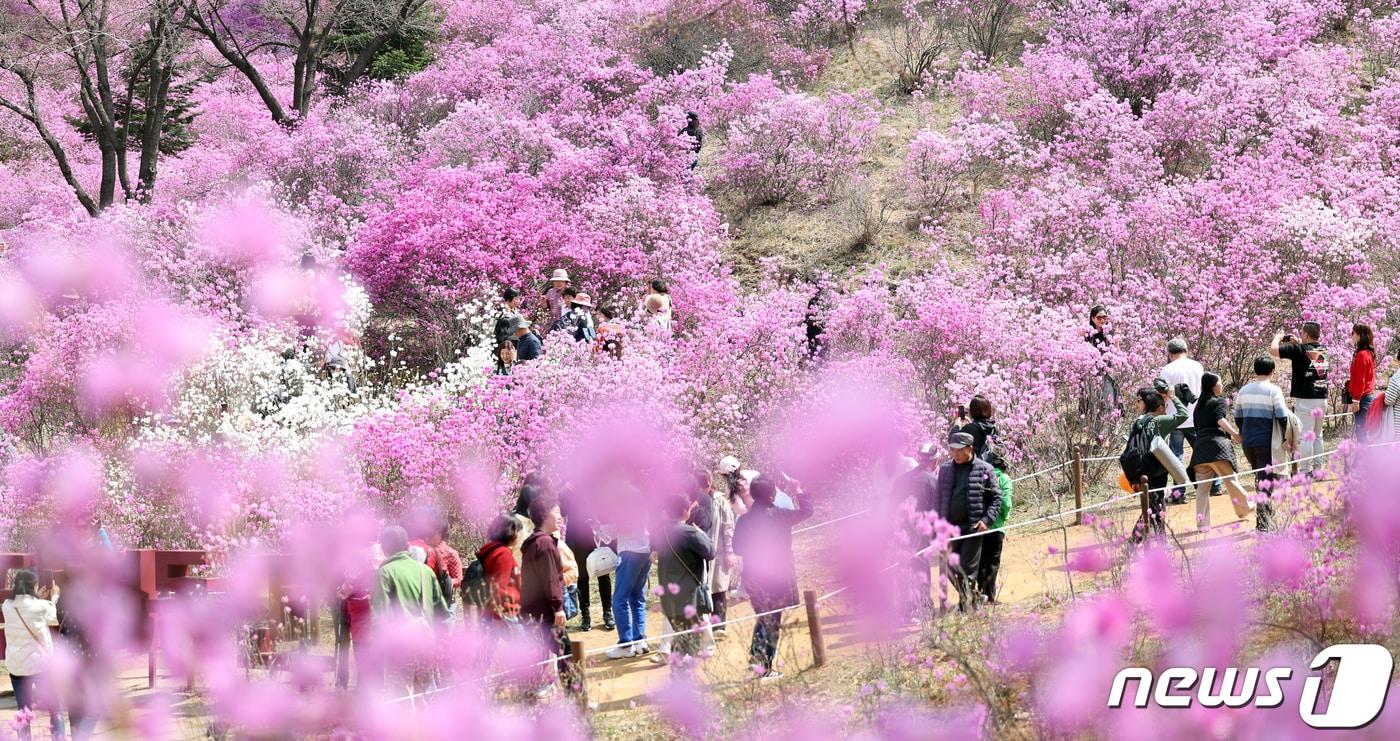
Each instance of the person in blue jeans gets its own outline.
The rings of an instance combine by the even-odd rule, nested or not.
[[[639,533],[621,534],[617,539],[620,561],[615,574],[612,607],[618,633],[618,643],[603,654],[610,660],[642,655],[649,651],[646,640],[646,604],[649,574],[651,566],[649,537],[646,530]]]

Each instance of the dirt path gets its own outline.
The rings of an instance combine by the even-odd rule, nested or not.
[[[1093,530],[1085,526],[1062,528],[1048,522],[1010,531],[1004,548],[1000,576],[1002,601],[1010,605],[1035,603],[1047,594],[1068,594],[1070,575],[1064,569],[1062,551],[1071,553],[1096,546]],[[612,661],[600,655],[587,659],[589,701],[598,714],[625,712],[654,701],[650,694],[663,687],[670,669],[651,662],[649,656]],[[1197,549],[1211,543],[1250,538],[1253,532],[1253,515],[1242,521],[1236,518],[1226,496],[1212,499],[1212,529],[1204,534],[1196,527],[1194,502],[1168,507],[1169,524],[1186,549]],[[709,688],[723,691],[751,686],[747,655],[753,628],[752,619],[730,627],[727,638],[718,643],[716,653],[703,664],[702,675]],[[848,615],[852,607],[838,598],[820,604],[829,663],[857,655],[866,644],[857,633],[857,625]],[[812,669],[811,647],[805,611],[800,608],[784,614],[778,666],[789,676]],[[1125,529],[1132,526],[1139,514],[1135,500],[1100,509],[1094,514],[1112,519]],[[570,633],[590,650],[612,645],[616,640],[616,632],[596,630],[585,633]],[[831,588],[816,575],[802,574],[803,589],[816,588],[820,595]],[[661,617],[654,605],[648,615],[648,636],[661,635]],[[753,615],[748,602],[730,606],[729,619]],[[1072,574],[1077,589],[1094,581],[1092,575]],[[823,529],[797,537],[832,537],[833,530]]]

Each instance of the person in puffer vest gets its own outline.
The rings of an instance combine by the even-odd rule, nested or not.
[[[998,518],[1002,505],[1002,497],[993,466],[974,456],[974,438],[966,432],[954,432],[947,440],[952,459],[940,466],[932,509],[944,520],[958,527],[961,534],[968,535],[988,530]],[[959,611],[974,608],[982,595],[977,582],[981,552],[984,542],[984,536],[973,536],[951,542],[949,554],[957,554],[957,564],[949,567],[950,580],[959,593]]]

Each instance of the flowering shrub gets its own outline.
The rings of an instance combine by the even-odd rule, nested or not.
[[[788,93],[731,122],[727,130],[727,146],[718,161],[721,183],[734,189],[748,206],[788,203],[805,204],[821,202],[830,197],[832,187],[844,173],[857,167],[865,157],[880,119],[878,104],[868,95],[834,94],[825,100],[801,93]]]

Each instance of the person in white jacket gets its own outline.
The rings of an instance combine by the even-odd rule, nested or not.
[[[15,572],[13,580],[14,596],[0,605],[0,614],[3,614],[6,645],[5,654],[5,667],[11,678],[17,709],[28,709],[31,713],[37,711],[36,686],[53,651],[53,642],[49,624],[58,622],[55,602],[58,598],[58,588],[39,588],[37,573],[26,568]],[[56,740],[65,736],[62,708],[53,708],[50,713],[50,724],[53,736]],[[17,731],[18,738],[30,739],[30,725]]]

